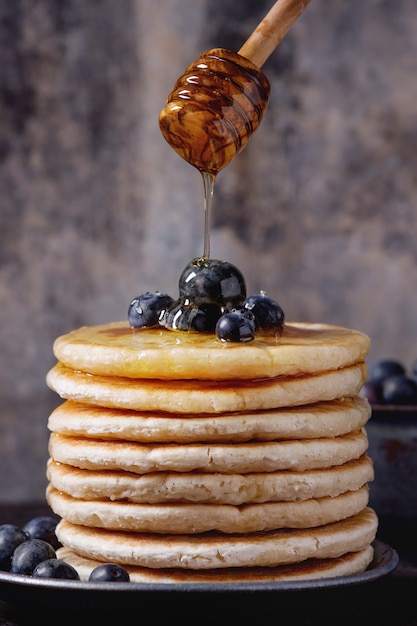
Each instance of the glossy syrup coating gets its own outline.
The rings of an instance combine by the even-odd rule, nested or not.
[[[229,262],[201,257],[190,261],[181,274],[179,280],[179,297],[175,300],[166,294],[147,292],[138,296],[131,301],[128,312],[128,318],[131,329],[135,329],[158,326],[177,331],[188,331],[204,333],[216,333],[218,338],[224,341],[245,342],[254,339],[255,330],[265,330],[283,327],[285,316],[279,304],[270,298],[262,290],[259,294],[246,297],[246,286],[244,276],[238,268]]]
[[[203,53],[195,62],[188,66],[183,75],[177,81],[159,117],[159,125],[164,138],[181,157],[199,170],[215,175],[229,163],[245,146],[251,135],[260,124],[268,103],[270,91],[269,81],[259,68],[250,61],[237,53],[220,48],[216,48]]]
[[[180,296],[186,298],[191,302],[198,305],[204,303],[214,303],[220,306],[240,304],[246,296],[246,286],[244,277],[240,270],[234,265],[228,262],[214,259],[202,258],[195,258],[184,269],[179,279],[179,292]]]

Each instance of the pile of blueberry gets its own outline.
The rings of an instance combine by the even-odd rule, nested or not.
[[[12,524],[6,524],[0,525],[0,570],[16,574],[27,575],[35,577],[74,580],[80,580],[78,572],[68,563],[61,559],[57,558],[56,551],[60,546],[55,533],[57,522],[55,518],[48,516],[40,516],[31,519],[22,527]],[[123,567],[113,563],[103,563],[91,571],[88,581],[129,582],[130,578],[128,573]]]
[[[369,369],[368,378],[364,384],[361,391],[361,395],[367,398],[372,405],[402,405],[417,406],[417,359],[412,367],[410,372],[407,372],[406,368],[400,361],[394,360],[381,360],[374,363]]]
[[[179,298],[175,300],[167,294],[158,292],[146,292],[134,298],[129,305],[128,320],[132,329],[159,326],[173,330],[203,332],[215,332],[219,340],[231,342],[245,342],[253,340],[256,331],[282,327],[284,323],[284,313],[279,304],[264,293],[247,297],[244,277],[238,268],[228,262],[204,258],[199,258],[191,261],[182,272],[179,281]]]

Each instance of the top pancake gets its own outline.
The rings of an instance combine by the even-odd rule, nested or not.
[[[105,325],[82,327],[56,339],[54,343],[54,354],[58,360],[69,368],[96,375],[167,380],[177,379],[230,380],[255,379],[318,373],[342,368],[364,361],[370,347],[369,337],[361,332],[341,327],[324,324],[286,323],[282,331],[266,333],[257,332],[253,341],[246,343],[236,343],[222,342],[213,334],[171,331],[159,328],[131,329],[128,322],[114,322]]]

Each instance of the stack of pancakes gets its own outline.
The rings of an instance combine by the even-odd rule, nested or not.
[[[83,327],[57,339],[53,349],[58,362],[47,375],[48,386],[66,400],[49,416],[50,442],[47,499],[53,511],[62,518],[56,531],[62,546],[57,555],[73,565],[84,581],[100,562],[117,562],[126,568],[133,582],[187,582],[297,580],[352,574],[364,571],[373,559],[372,543],[377,533],[377,516],[369,506],[368,483],[373,480],[373,464],[367,453],[366,423],[370,415],[369,403],[357,395],[366,377],[364,361],[369,349],[369,337],[357,331],[323,324],[286,323],[281,332],[258,332],[251,343],[223,343],[213,334],[174,332],[159,328],[132,330],[126,321],[99,326]]]

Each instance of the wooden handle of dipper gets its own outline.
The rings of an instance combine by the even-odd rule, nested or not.
[[[273,6],[247,40],[239,51],[240,55],[246,58],[260,68],[282,40],[285,35],[310,2],[310,0],[277,0]]]

